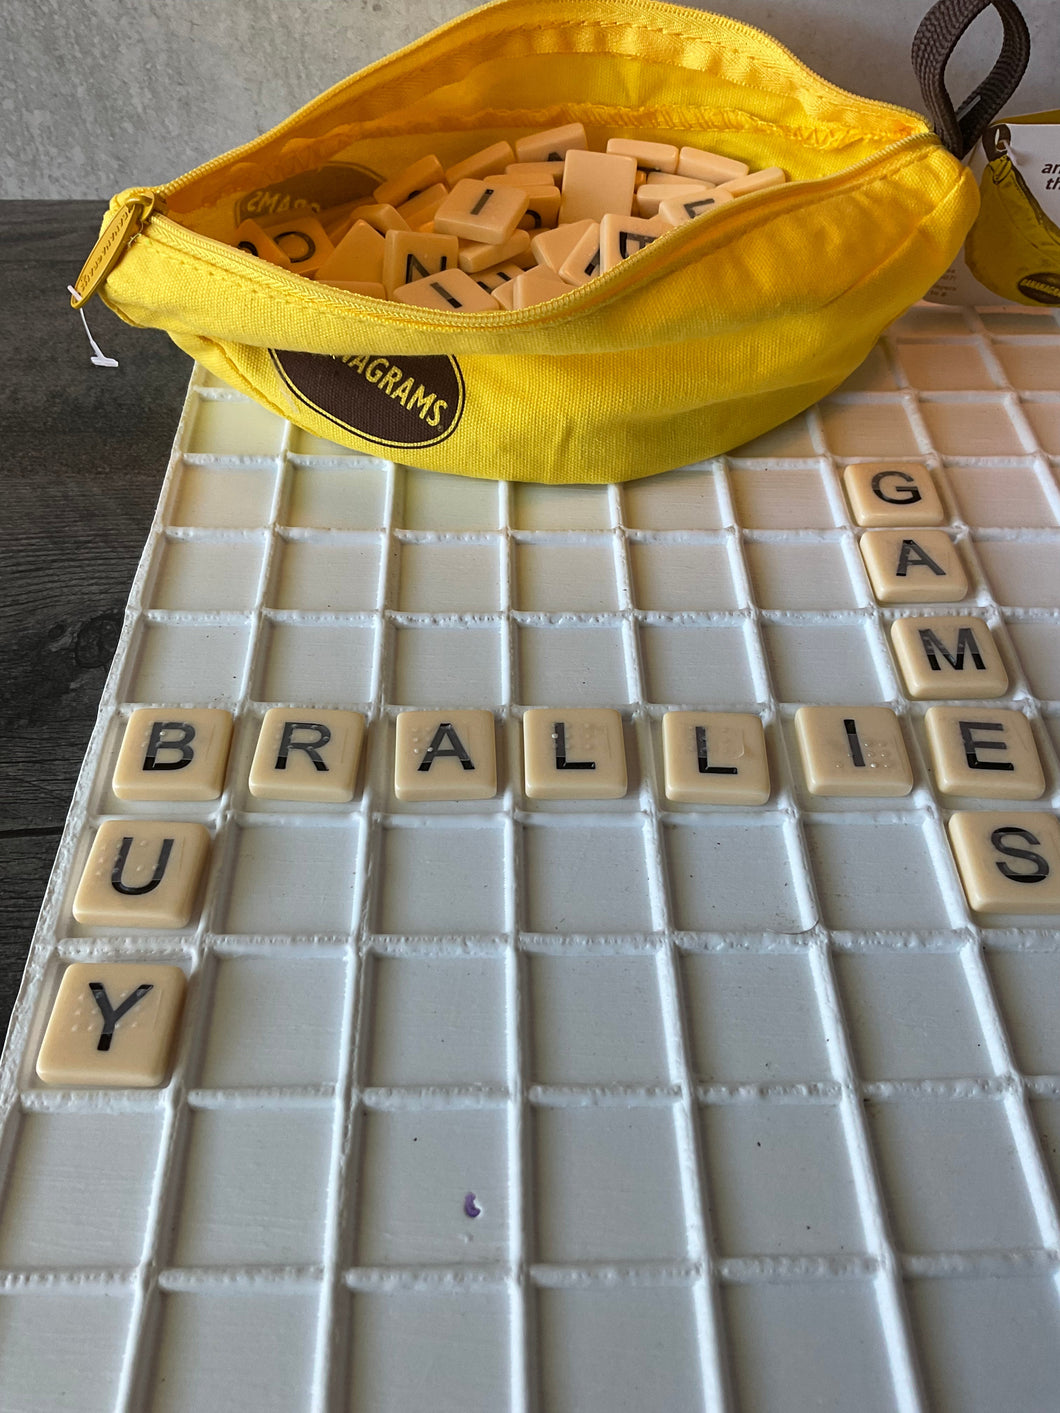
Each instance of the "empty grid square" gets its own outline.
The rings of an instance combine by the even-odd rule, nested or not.
[[[125,699],[134,702],[193,703],[197,705],[229,704],[241,695],[250,635],[245,627],[216,624],[199,625],[146,623],[142,625],[130,652]]]
[[[482,823],[463,828],[435,816],[423,823],[385,829],[382,840],[380,866],[377,872],[377,927],[380,932],[394,934],[497,933],[506,929],[504,833],[498,824]]]
[[[710,467],[690,466],[625,484],[621,488],[624,522],[632,528],[644,530],[700,530],[721,528],[723,521],[718,498],[719,471]]]
[[[1009,634],[1031,689],[1041,700],[1060,700],[1060,622],[1011,622],[1007,624]]]
[[[995,343],[993,349],[995,355],[1000,362],[1008,380],[1016,389],[1055,392],[1060,386],[1060,345],[1040,344],[1009,344]]]
[[[950,308],[924,303],[913,306],[891,325],[889,331],[893,335],[914,335],[923,337],[938,336],[948,337],[965,336],[970,332],[961,308]]]
[[[614,552],[610,540],[602,539],[595,542],[571,542],[567,544],[516,544],[514,548],[515,606],[520,610],[549,613],[602,612],[618,610],[619,605]]]
[[[702,1112],[704,1156],[709,1176],[710,1218],[719,1252],[725,1256],[811,1256],[865,1251],[865,1240],[860,1221],[854,1179],[844,1139],[840,1112],[836,1104],[751,1101],[707,1107]]]
[[[978,456],[1001,457],[1020,454],[1027,450],[1002,400],[970,402],[963,400],[955,401],[921,402],[920,409],[932,444],[943,456]]]
[[[0,1300],[0,1365],[4,1406],[12,1413],[67,1413],[76,1406],[77,1413],[113,1413],[124,1363],[124,1350],[131,1313],[131,1299],[127,1294],[71,1293],[58,1289],[9,1292]]]
[[[687,1256],[687,1233],[681,1190],[674,1111],[669,1107],[635,1107],[625,1104],[536,1109],[534,1113],[535,1221],[538,1260],[577,1264],[592,1261],[676,1260]]]
[[[996,385],[976,344],[969,340],[948,343],[898,340],[897,353],[909,381],[917,389],[930,391],[976,389],[994,389]]]
[[[372,665],[375,631],[371,625],[343,624],[270,623],[263,627],[259,642],[253,694],[256,700],[310,707],[350,707],[371,699]]]
[[[406,466],[403,470],[404,495],[400,522],[405,529],[441,532],[464,532],[496,529],[500,523],[499,502],[500,485],[495,482],[434,472]]]
[[[135,1266],[140,1258],[160,1135],[160,1120],[154,1115],[56,1113],[22,1115],[16,1149],[0,1212],[0,1266],[21,1268],[44,1267],[85,1267],[106,1268]]]
[[[400,706],[430,708],[443,701],[447,707],[473,707],[489,709],[501,703],[501,663],[503,640],[499,625],[459,623],[450,626],[400,627],[394,630],[391,701]]]
[[[375,539],[361,543],[322,543],[318,541],[292,540],[281,542],[278,548],[278,565],[270,598],[271,606],[278,609],[326,613],[352,612],[370,610],[379,604],[381,545]]]
[[[826,441],[833,454],[840,457],[855,456],[879,456],[902,457],[916,456],[920,448],[902,401],[897,396],[893,401],[869,402],[824,399],[819,407]]]
[[[836,390],[840,393],[873,392],[897,391],[897,384],[889,366],[883,345],[876,345],[863,362]]]
[[[387,472],[385,465],[368,458],[353,458],[340,467],[332,468],[318,466],[292,465],[288,471],[288,500],[282,519],[288,526],[337,531],[378,529],[382,527],[385,519]]]
[[[227,896],[220,904],[220,929],[226,933],[311,935],[321,933],[347,933],[352,926],[357,848],[357,825],[311,826],[303,818],[297,828],[261,824],[236,829],[232,847],[231,881]]]
[[[421,1406],[428,1387],[430,1413],[497,1413],[509,1406],[509,1320],[506,1296],[495,1290],[472,1290],[389,1290],[385,1294],[361,1293],[354,1295],[352,1329],[351,1413],[406,1413]]]
[[[290,450],[293,455],[327,457],[332,459],[352,456],[349,448],[329,439],[320,437],[301,428],[291,425]]]
[[[801,413],[774,428],[769,429],[733,450],[730,456],[751,459],[812,457],[816,452],[806,416]]]
[[[890,694],[883,687],[866,628],[859,624],[820,623],[767,623],[762,626],[762,634],[778,698],[783,701],[819,704],[876,704]]]
[[[517,631],[519,698],[526,706],[620,706],[633,700],[627,673],[625,641],[621,627],[602,625],[585,626],[564,623],[546,627],[520,626]]]
[[[186,1267],[261,1264],[280,1266],[312,1264],[322,1261],[332,1123],[330,1108],[278,1110],[201,1110],[193,1113],[177,1224],[175,1262]]]
[[[918,1098],[868,1103],[867,1112],[882,1181],[900,1249],[910,1253],[922,1253],[1025,1248],[1042,1244],[1002,1100],[987,1098]]]
[[[799,866],[788,831],[774,819],[751,822],[744,818],[706,816],[695,821],[667,826],[664,835],[669,866],[674,922],[679,929],[691,931],[744,931],[799,932],[813,925],[796,882],[795,871]]]
[[[364,1119],[356,1260],[361,1265],[446,1265],[504,1261],[507,1253],[509,1189],[506,1114],[502,1108],[370,1111]],[[470,1192],[481,1214],[469,1218],[464,1201]]]
[[[748,709],[755,704],[757,697],[752,672],[752,659],[755,649],[751,630],[743,624],[706,626],[675,624],[643,624],[640,630],[647,700],[667,704],[685,704],[705,709]]]
[[[1033,434],[1043,449],[1051,456],[1060,456],[1060,402],[1055,401],[1043,402],[1025,402],[1021,406],[1025,417],[1030,424]]]
[[[850,814],[839,820],[810,819],[804,825],[825,926],[841,930],[903,930],[921,932],[949,926],[950,918],[936,871],[936,859],[926,836],[924,820],[914,815],[890,823]]]
[[[501,565],[500,542],[486,544],[404,544],[401,548],[401,557],[398,606],[401,611],[421,613],[469,613],[496,612],[501,606]]]
[[[541,1290],[537,1298],[543,1404],[551,1413],[644,1413],[646,1409],[687,1410],[703,1407],[696,1317],[691,1290],[671,1287],[615,1287],[607,1288]]]
[[[369,1053],[369,1083],[378,1086],[503,1083],[505,1078],[506,1006],[504,963],[497,959],[462,957],[385,958],[374,960],[371,999],[372,1044]]]
[[[1031,1103],[1031,1109],[1046,1163],[1052,1175],[1054,1185],[1060,1184],[1060,1098],[1034,1099]]]
[[[1055,1407],[1060,1377],[1060,1322],[1054,1278],[1011,1275],[910,1281],[905,1288],[932,1406],[940,1413],[996,1413],[997,1409],[1046,1410]]]
[[[623,1083],[657,1085],[669,1082],[657,959],[653,957],[536,955],[529,958],[533,1052],[532,1079],[541,1084],[596,1084]]]
[[[183,463],[172,495],[169,522],[174,526],[222,529],[253,528],[268,525],[271,519],[277,472],[270,468],[220,468]]]
[[[807,955],[733,953],[686,954],[683,961],[693,1065],[697,1081],[714,1084],[798,1083],[829,1078],[831,1069]]]
[[[815,541],[802,543],[745,542],[744,548],[757,602],[761,608],[779,610],[830,609],[856,608],[859,600],[852,583],[847,561],[839,543]]]
[[[1019,541],[993,541],[977,540],[975,548],[995,599],[999,604],[1016,607],[1060,608],[1060,541],[1053,539],[1033,541],[1023,536]]]
[[[834,959],[858,1069],[863,1079],[874,1081],[987,1076],[993,1071],[959,955],[875,951],[863,954],[841,953]]]
[[[822,1280],[734,1285],[724,1288],[723,1305],[730,1336],[740,1408],[752,1413],[788,1413],[794,1409],[856,1410],[860,1413],[891,1413],[895,1405],[886,1347],[874,1286],[867,1281]]]
[[[509,489],[511,500],[511,520],[513,528],[520,530],[561,531],[600,530],[610,528],[612,521],[607,486],[572,485],[558,486],[515,482]]]
[[[956,497],[962,518],[977,528],[1030,528],[1053,527],[1056,521],[1040,483],[1033,470],[1024,465],[998,468],[950,467],[945,473]]]
[[[634,601],[639,608],[659,612],[731,610],[741,607],[741,597],[735,588],[728,552],[723,542],[695,544],[663,542],[643,543],[635,542],[629,545]]]
[[[536,824],[523,829],[525,884],[523,904],[526,928],[531,932],[578,934],[624,934],[648,932],[653,928],[643,833],[639,820],[631,825],[565,820],[555,816],[546,824]]]
[[[836,523],[820,467],[773,469],[732,468],[729,473],[737,521],[743,528],[772,530],[830,528]]]
[[[150,598],[150,606],[155,609],[200,612],[248,611],[256,605],[265,545],[259,537],[250,539],[219,542],[187,540],[167,540],[161,555],[161,564]]]
[[[200,1082],[204,1087],[227,1087],[332,1084],[337,1078],[340,1061],[340,1043],[346,984],[346,965],[341,959],[300,956],[280,958],[245,957],[220,959],[213,983],[208,1042]]]
[[[1060,953],[1009,952],[997,950],[987,953],[988,967],[997,995],[1017,1066],[1025,1074],[1060,1075],[1060,1028],[1057,1024],[1057,999],[1060,995]]]
[[[311,1407],[318,1296],[308,1292],[275,1292],[258,1289],[167,1293],[162,1298],[161,1338],[150,1413],[184,1413],[191,1409],[253,1408],[256,1413],[301,1413]]]
[[[210,400],[200,399],[195,407],[187,442],[188,453],[219,456],[270,457],[277,455],[282,443],[285,424],[281,418],[250,400]]]

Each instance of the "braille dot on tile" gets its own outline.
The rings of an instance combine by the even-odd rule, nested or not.
[[[1053,814],[1035,812],[957,811],[949,820],[949,833],[965,893],[972,910],[985,914],[1043,915],[1060,912],[1060,823]]]
[[[419,711],[399,713],[396,721],[395,793],[401,801],[474,800],[493,798],[497,790],[497,779],[494,716],[487,710],[468,709],[452,711]]]
[[[177,929],[188,925],[193,912],[210,844],[210,834],[202,824],[120,819],[105,821],[96,833],[72,907],[74,917],[84,925],[142,928]]]
[[[924,719],[937,785],[944,794],[995,799],[1031,800],[1040,798],[1045,789],[1045,779],[1029,720],[1017,710],[967,706],[943,707],[935,706],[926,711]]]
[[[627,777],[622,722],[618,711],[602,708],[536,708],[526,712],[523,719],[525,791],[530,798],[547,800],[621,798],[627,791]]]
[[[689,712],[665,712],[663,719],[663,739],[665,795],[672,801],[684,803],[759,805],[766,803],[770,795],[770,781],[763,726],[760,717],[747,713]]]
[[[38,1076],[45,1084],[103,1087],[156,1087],[165,1082],[186,986],[183,970],[174,966],[133,963],[74,963],[64,971],[35,1067]]]
[[[957,698],[985,699],[1003,696],[1008,687],[1008,676],[989,628],[982,619],[975,617],[911,617],[896,620],[891,627],[891,640],[909,696],[919,700]]]
[[[913,777],[898,718],[890,708],[866,706],[803,706],[795,714],[795,729],[808,791],[815,796],[852,797],[898,797],[908,795],[912,788]]]

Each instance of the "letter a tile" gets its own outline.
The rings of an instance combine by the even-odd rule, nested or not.
[[[89,926],[174,929],[186,927],[191,920],[210,843],[209,831],[201,824],[140,820],[108,820],[97,831],[73,904],[74,918]]]
[[[492,799],[497,790],[495,722],[491,712],[479,709],[449,711],[414,711],[399,713],[396,725],[395,794],[400,801]]]
[[[37,1059],[37,1075],[45,1084],[111,1087],[158,1087],[165,1082],[185,991],[185,976],[180,967],[137,963],[75,963],[65,969]]]

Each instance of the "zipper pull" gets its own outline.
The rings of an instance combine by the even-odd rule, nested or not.
[[[142,230],[153,213],[165,214],[166,203],[160,195],[148,189],[134,189],[123,196],[120,205],[102,232],[72,288],[71,307],[79,310],[100,287]]]

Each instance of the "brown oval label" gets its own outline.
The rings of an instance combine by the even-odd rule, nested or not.
[[[400,449],[430,447],[447,439],[455,431],[463,412],[465,396],[464,378],[457,360],[451,356],[391,356],[375,354],[353,354],[338,356],[269,350],[277,371],[295,398],[331,423],[369,442]]]
[[[1039,272],[1024,276],[1018,282],[1017,287],[1024,296],[1036,302],[1051,305],[1060,305],[1060,274],[1049,272]]]

